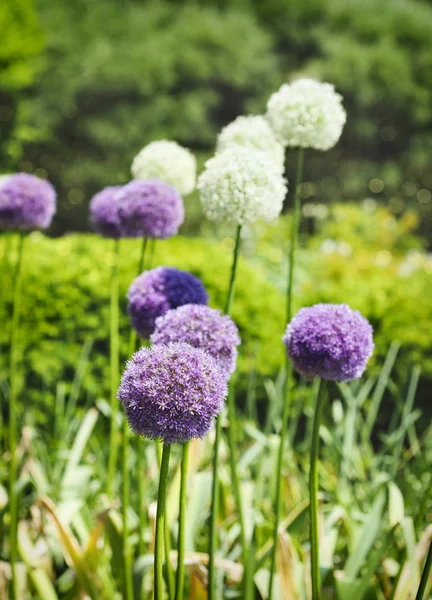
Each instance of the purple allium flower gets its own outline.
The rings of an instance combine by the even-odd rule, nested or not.
[[[184,219],[184,207],[182,198],[175,189],[168,184],[155,179],[135,180],[124,186],[117,196],[119,204],[118,209],[123,237],[147,237],[161,239],[165,239],[176,234]]]
[[[0,187],[0,229],[26,230],[39,229],[46,229],[51,223],[56,207],[56,193],[54,187],[47,181],[26,173],[18,173],[8,177]]]
[[[208,295],[202,282],[196,277],[188,272],[169,267],[159,267],[152,270],[144,272],[133,281],[128,292],[128,312],[131,318],[132,325],[142,338],[146,338],[153,332],[156,319],[172,309],[187,304],[208,304]]]
[[[205,351],[185,343],[170,343],[166,345],[160,344],[150,348],[141,348],[128,363],[122,377],[118,393],[118,397],[122,404],[130,426],[134,433],[153,439],[161,438],[165,443],[186,442],[193,438],[201,438],[207,434],[212,427],[214,418],[222,409],[227,392],[227,377],[215,360]]]
[[[373,334],[373,329],[367,320],[357,311],[344,304],[318,304],[311,307],[301,309],[289,323],[283,340],[287,348],[288,354],[296,370],[307,378],[318,376],[326,380],[347,381],[359,378],[365,370],[368,361],[374,351]]]
[[[155,329],[151,337],[152,344],[156,344],[172,342],[185,342],[195,347],[205,350],[218,361],[221,368],[228,374],[233,373],[236,367],[237,347],[241,342],[237,327],[228,315],[221,315],[219,310],[212,309],[204,305],[188,304],[169,311],[163,316],[156,320]]]
[[[116,197],[122,186],[108,186],[103,189],[94,195],[90,202],[89,206],[92,225],[96,232],[105,237],[116,239],[121,238],[120,221],[118,213],[118,203]]]

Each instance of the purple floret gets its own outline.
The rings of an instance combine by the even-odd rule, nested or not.
[[[205,351],[191,346],[185,343],[172,343],[165,345],[158,345],[151,348],[141,348],[128,363],[123,374],[118,395],[133,433],[152,439],[160,439],[167,443],[186,442],[193,438],[203,438],[212,428],[214,419],[222,410],[227,392],[227,378],[214,359]]]
[[[171,309],[187,304],[208,304],[208,295],[203,284],[197,277],[186,271],[181,271],[175,268],[165,267],[160,267],[144,272],[135,279],[128,290],[128,312],[131,318],[132,325],[142,338],[146,338],[153,332],[156,319],[166,313]]]
[[[116,239],[121,237],[120,219],[118,212],[118,206],[117,195],[122,186],[108,186],[93,196],[89,204],[91,219],[91,223],[95,231],[104,237]]]
[[[304,308],[299,311],[288,325],[286,333],[283,340],[287,348],[288,354],[296,370],[307,378],[318,376],[326,380],[341,381],[349,381],[361,377],[366,368],[367,362],[374,352],[373,330],[368,321],[357,311],[344,304],[318,304],[308,308]]]
[[[54,187],[47,181],[26,173],[20,173],[9,176],[0,187],[0,229],[22,230],[45,229],[50,225],[56,209],[56,193]]]
[[[119,214],[123,237],[147,237],[159,239],[165,239],[176,234],[184,219],[184,207],[182,198],[174,188],[163,182],[153,179],[147,180],[134,180],[124,186],[118,196],[119,206]]]
[[[151,337],[152,344],[162,344],[170,342],[185,342],[195,347],[205,350],[218,361],[221,368],[228,374],[234,373],[238,353],[236,348],[241,342],[237,327],[228,315],[221,315],[219,310],[212,309],[204,305],[188,304],[169,311],[164,316],[157,318],[154,332]]]

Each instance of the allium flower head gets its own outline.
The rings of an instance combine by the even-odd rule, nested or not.
[[[368,361],[374,351],[373,334],[373,329],[367,320],[357,311],[344,304],[318,304],[311,307],[301,309],[288,325],[285,335],[283,339],[289,355],[295,369],[306,377],[311,378],[318,376],[326,380],[347,381],[359,378],[365,370]]]
[[[212,309],[204,305],[188,304],[169,311],[164,316],[157,318],[155,329],[151,337],[152,344],[175,342],[185,342],[195,347],[205,350],[216,359],[222,369],[228,374],[234,373],[237,356],[237,347],[241,342],[236,325],[228,315],[221,315],[219,310]]]
[[[90,202],[89,208],[90,212],[91,223],[96,232],[105,237],[116,239],[121,237],[120,217],[119,219],[117,196],[121,186],[108,186],[103,189],[94,195]]]
[[[208,218],[217,221],[231,221],[241,224],[252,223],[259,219],[270,221],[276,219],[280,213],[287,190],[286,182],[281,173],[279,167],[266,156],[263,152],[236,147],[225,151],[206,162],[205,169],[198,179],[198,187],[203,208]]]
[[[165,239],[176,234],[184,219],[184,206],[182,198],[176,190],[166,183],[155,179],[135,180],[122,187],[116,196],[118,204],[118,213],[120,221],[122,237],[147,237],[159,239]]]
[[[128,292],[128,312],[131,318],[132,325],[142,338],[146,338],[153,332],[156,319],[165,314],[169,310],[187,304],[208,304],[208,295],[200,279],[188,272],[169,267],[158,267],[140,274],[132,283]]]
[[[263,116],[240,116],[224,128],[219,135],[217,142],[217,152],[220,153],[227,149],[235,147],[242,147],[248,149],[262,151],[279,167],[282,173],[284,170],[284,157],[285,153],[283,145],[279,142],[268,122]]]
[[[7,229],[22,230],[45,229],[50,225],[56,209],[56,193],[52,185],[47,181],[26,173],[18,173],[7,177],[0,185],[0,229]]]
[[[333,147],[340,138],[346,119],[346,114],[342,104],[342,97],[335,92],[333,85],[326,83],[322,83],[309,79],[300,79],[290,84],[285,84],[269,98],[267,109],[267,118],[271,126],[282,143],[286,146],[308,148],[313,148],[319,150],[327,150]]]
[[[227,392],[227,378],[214,359],[207,353],[186,343],[171,343],[147,348],[141,348],[128,363],[123,374],[118,395],[133,433],[153,439],[161,439],[166,443],[186,442],[193,438],[202,438],[211,430],[215,416],[222,410]]]
[[[172,186],[182,195],[186,195],[192,192],[195,186],[196,178],[196,159],[190,151],[173,141],[165,140],[158,140],[150,143],[141,150],[136,156],[133,161],[131,169],[134,179],[146,179],[155,178],[165,182]]]

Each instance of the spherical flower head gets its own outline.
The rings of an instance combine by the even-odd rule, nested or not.
[[[308,79],[300,79],[290,84],[285,84],[270,97],[267,106],[267,118],[271,126],[282,143],[286,146],[292,147],[311,148],[324,151],[333,147],[339,141],[346,119],[346,114],[342,104],[342,97],[335,92],[333,85]]]
[[[205,169],[198,179],[198,187],[203,208],[206,215],[210,220],[235,222],[240,225],[252,223],[259,219],[270,221],[278,217],[282,209],[284,199],[287,191],[286,182],[278,167],[267,155],[260,151],[252,150],[236,147],[225,151],[206,162]]]
[[[237,147],[241,147],[246,149],[262,151],[269,157],[282,172],[284,171],[284,157],[285,153],[283,145],[279,142],[268,122],[263,116],[240,116],[224,128],[219,135],[217,142],[217,152],[219,153],[230,148]]]
[[[128,292],[128,312],[130,316],[132,325],[142,338],[147,338],[154,330],[156,319],[166,313],[171,309],[187,304],[208,304],[208,295],[204,286],[198,278],[188,272],[169,267],[159,267],[143,273],[136,278],[131,285]]]
[[[131,169],[134,179],[146,179],[155,178],[165,182],[172,186],[182,195],[186,195],[192,192],[195,188],[196,176],[196,159],[190,151],[173,141],[165,140],[161,140],[152,142],[143,148],[136,156],[133,161]]]
[[[119,219],[117,196],[121,186],[109,186],[94,195],[89,204],[91,223],[95,231],[104,237],[116,239],[121,238],[120,217]]]
[[[189,304],[169,311],[163,316],[156,319],[155,329],[151,337],[152,344],[165,344],[171,342],[185,342],[195,347],[205,350],[218,362],[221,369],[229,375],[234,372],[238,353],[236,348],[241,342],[237,327],[230,317],[226,315],[222,315],[220,311],[204,305]]]
[[[373,329],[367,320],[357,311],[344,304],[318,304],[311,307],[301,309],[289,323],[283,340],[286,346],[288,354],[296,370],[307,378],[320,377],[327,380],[339,381],[349,381],[361,377],[374,350],[373,335]]]
[[[222,410],[227,392],[227,378],[214,359],[202,349],[196,348],[186,343],[171,343],[147,348],[141,348],[128,363],[122,378],[118,393],[118,397],[122,404],[131,429],[136,434],[153,439],[160,439],[165,443],[184,443],[193,438],[202,438],[211,430],[215,418]]]
[[[56,209],[56,193],[54,187],[47,181],[26,173],[18,173],[7,177],[0,185],[0,229],[24,230],[45,229],[49,227]]]
[[[184,206],[182,198],[176,190],[166,183],[155,179],[135,180],[122,187],[117,196],[119,216],[122,236],[131,238],[140,237],[148,237],[156,239],[165,239],[176,234],[184,220]]]

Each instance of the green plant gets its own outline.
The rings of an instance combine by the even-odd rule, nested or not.
[[[26,393],[38,407],[42,407],[41,385],[51,387],[63,379],[69,380],[84,353],[90,354],[91,362],[87,367],[83,383],[83,394],[90,393],[97,397],[104,397],[109,387],[108,355],[109,307],[109,278],[113,255],[111,242],[92,235],[72,235],[57,239],[49,239],[33,233],[28,240],[28,253],[32,258],[25,267],[25,287],[22,300],[22,326],[18,335],[23,355],[22,371],[26,374]],[[257,367],[261,372],[269,374],[277,370],[283,356],[282,344],[277,344],[283,326],[284,312],[282,295],[267,281],[263,272],[240,259],[233,316],[239,327],[245,352],[240,368],[244,378],[249,365],[248,355],[256,344],[258,348]],[[210,294],[210,305],[222,308],[228,287],[230,256],[224,246],[196,239],[177,237],[157,244],[153,261],[154,265],[166,264],[189,270],[202,279]],[[140,254],[140,241],[126,240],[121,242],[119,275],[120,285],[120,360],[126,360],[129,350],[128,317],[126,307],[126,292],[135,276]],[[0,335],[3,346],[8,342],[4,328]],[[0,359],[3,365],[8,353],[3,352]],[[8,258],[13,262],[16,257],[15,249]],[[260,326],[264,320],[268,321],[266,327]]]
[[[431,378],[432,372],[432,357],[430,340],[432,335],[432,311],[429,299],[432,292],[432,264],[430,255],[424,251],[422,240],[414,235],[418,221],[415,213],[407,212],[397,218],[386,208],[369,201],[357,204],[334,204],[325,218],[310,218],[309,223],[317,232],[310,237],[303,233],[302,249],[298,252],[298,267],[296,280],[295,309],[320,302],[345,303],[358,310],[373,324],[376,349],[372,365],[377,365],[383,360],[392,341],[398,341],[401,345],[398,372],[406,377],[411,364],[421,364],[423,377]],[[283,292],[287,266],[282,253],[289,232],[289,217],[284,217],[275,225],[260,225],[256,248],[252,245],[251,255],[258,256],[260,265],[268,274],[274,284]],[[312,204],[303,206],[304,213],[322,215]]]

